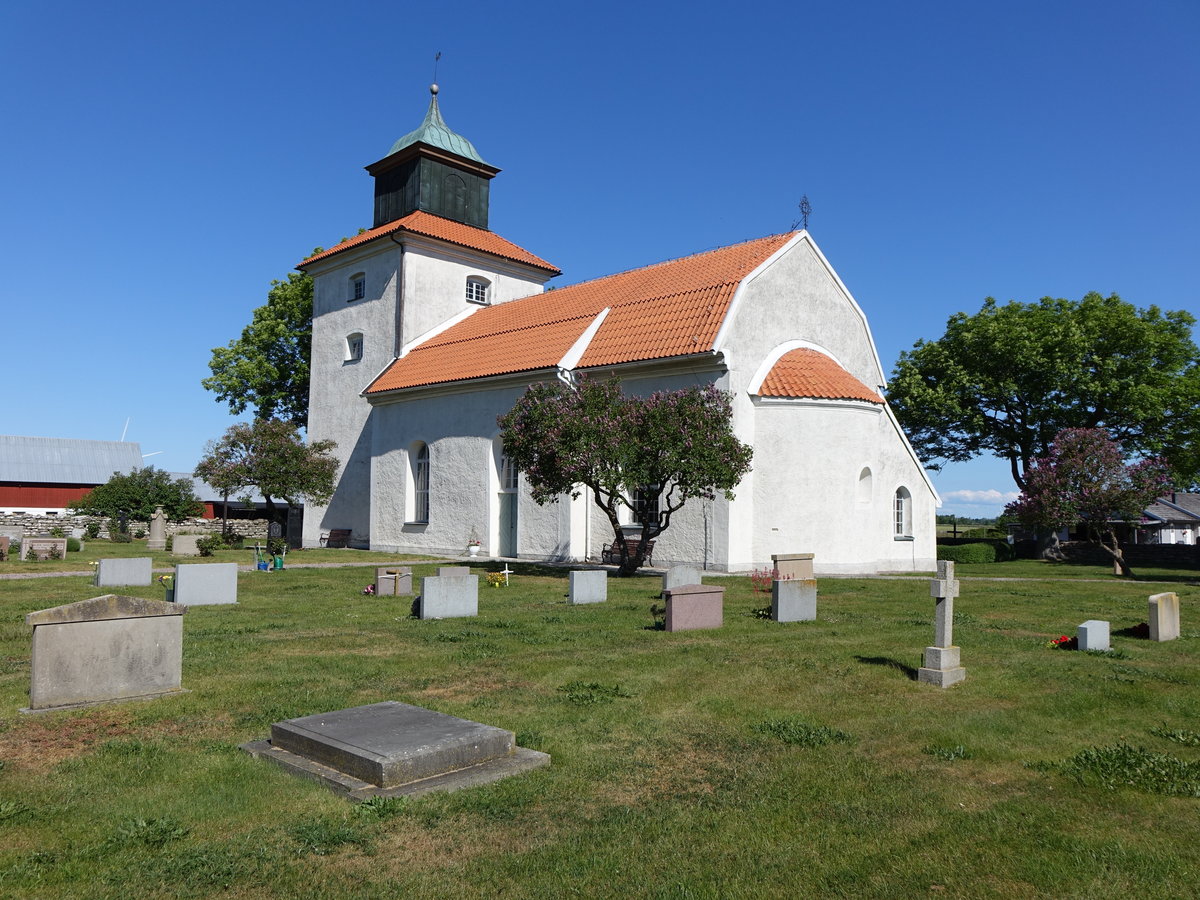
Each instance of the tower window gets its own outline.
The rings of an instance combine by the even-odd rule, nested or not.
[[[347,302],[351,302],[365,298],[365,274],[359,273],[351,276],[350,283],[349,297]]]
[[[488,281],[480,278],[473,277],[466,280],[466,301],[482,305],[487,305],[489,302],[490,285]]]
[[[363,355],[363,336],[360,332],[347,336],[346,357],[346,361],[351,362],[362,360]]]

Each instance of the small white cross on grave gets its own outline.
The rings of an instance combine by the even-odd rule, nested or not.
[[[918,680],[943,687],[947,687],[965,679],[965,669],[959,665],[960,659],[959,647],[953,645],[953,602],[959,591],[959,583],[954,577],[954,565],[953,561],[937,560],[937,577],[930,582],[930,592],[935,601],[935,645],[925,649],[923,667],[918,670]]]
[[[514,574],[514,570],[509,569],[506,562],[504,569],[500,571],[505,577],[505,585],[508,586],[509,584],[509,575]]]

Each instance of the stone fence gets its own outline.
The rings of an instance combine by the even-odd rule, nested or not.
[[[4,529],[21,529],[27,534],[48,534],[54,529],[61,529],[69,536],[84,537],[87,525],[95,521],[100,526],[99,537],[109,539],[108,518],[95,516],[52,516],[29,514],[0,515],[0,533],[4,533]],[[221,519],[191,518],[178,523],[167,521],[165,531],[168,536],[180,533],[220,534],[223,523]],[[228,524],[231,531],[251,540],[265,540],[268,535],[268,519],[231,519]],[[149,535],[149,523],[131,519],[127,524],[129,533],[136,534],[141,531]]]
[[[1200,545],[1172,544],[1123,544],[1121,546],[1123,556],[1130,566],[1135,568],[1139,565],[1194,566],[1200,567]],[[1111,565],[1112,557],[1093,543],[1082,541],[1062,542],[1058,547],[1068,561],[1082,564]],[[1019,541],[1016,548],[1018,556],[1026,558],[1035,558],[1037,545],[1035,541]]]

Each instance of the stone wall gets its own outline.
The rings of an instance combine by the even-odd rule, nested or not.
[[[26,534],[49,534],[53,528],[61,528],[70,536],[82,536],[88,524],[94,521],[100,524],[99,537],[107,539],[109,535],[107,518],[90,516],[50,516],[30,514],[0,515],[0,528],[22,528]],[[166,523],[166,534],[170,536],[179,533],[219,534],[222,529],[222,519],[192,518],[178,523],[170,522]],[[263,540],[267,539],[268,521],[264,519],[230,519],[229,524],[231,531],[249,539]],[[130,519],[128,523],[129,534],[135,534],[140,530],[149,535],[149,523]]]

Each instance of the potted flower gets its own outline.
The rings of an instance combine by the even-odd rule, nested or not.
[[[479,554],[481,547],[481,542],[474,530],[473,529],[471,535],[467,542],[467,551],[469,556],[474,557]]]
[[[164,598],[166,602],[174,602],[174,593],[173,576],[169,574],[164,574],[157,578],[158,583],[165,589],[165,596]]]

